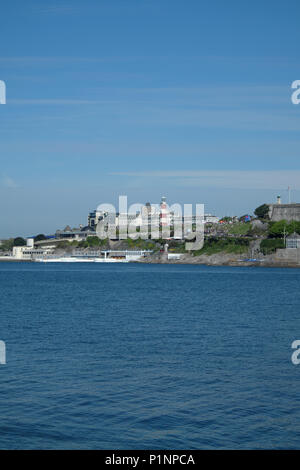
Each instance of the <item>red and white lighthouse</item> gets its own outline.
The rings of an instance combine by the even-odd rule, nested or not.
[[[164,195],[161,200],[160,207],[160,225],[163,226],[169,226],[170,224],[170,214],[168,206],[166,202],[166,198]]]

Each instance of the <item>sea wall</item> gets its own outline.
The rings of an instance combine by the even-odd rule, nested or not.
[[[300,248],[286,248],[284,249],[277,249],[277,250],[274,256],[274,261],[277,262],[299,264],[300,266]]]

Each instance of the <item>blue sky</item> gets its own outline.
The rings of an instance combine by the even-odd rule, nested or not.
[[[298,1],[263,1],[137,0],[10,1],[1,1],[0,60],[0,79],[7,83],[7,105],[0,105],[0,189],[1,237],[53,232],[58,228],[86,223],[87,213],[101,203],[116,203],[120,194],[127,194],[129,202],[159,202],[161,195],[166,195],[170,203],[204,203],[206,212],[231,215],[250,212],[262,202],[273,202],[279,193],[286,201],[288,184],[292,187],[292,199],[300,203],[300,106],[291,104],[291,83],[300,78],[299,23],[300,5]]]

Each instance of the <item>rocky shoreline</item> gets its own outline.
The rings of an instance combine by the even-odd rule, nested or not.
[[[232,253],[221,252],[210,255],[204,254],[196,256],[191,253],[181,253],[179,259],[168,259],[168,254],[163,252],[155,252],[137,261],[130,261],[132,262],[150,264],[181,264],[215,266],[255,267],[273,267],[296,268],[300,268],[300,262],[293,262],[282,259],[281,261],[275,254],[265,255],[260,254],[256,260],[248,259],[244,255]],[[16,259],[6,256],[0,257],[0,262],[34,262],[30,259],[24,260]],[[64,256],[70,253],[60,250],[58,256]]]
[[[250,267],[277,267],[296,268],[300,268],[300,264],[295,262],[295,263],[280,262],[272,255],[262,257],[256,261],[250,261],[242,260],[240,255],[225,253],[221,253],[210,255],[206,255],[194,256],[190,254],[182,254],[180,259],[176,259],[168,260],[167,255],[161,253],[157,253],[143,259],[143,260],[138,261],[139,263],[156,264],[191,264],[196,265],[219,266],[234,266],[241,267],[245,266]]]

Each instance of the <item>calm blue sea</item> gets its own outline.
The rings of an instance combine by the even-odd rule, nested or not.
[[[0,339],[7,343],[7,364],[0,367],[0,449],[107,449],[300,448],[300,367],[291,363],[291,342],[300,338],[300,271],[292,269],[211,267],[189,265],[77,264],[0,263]]]

